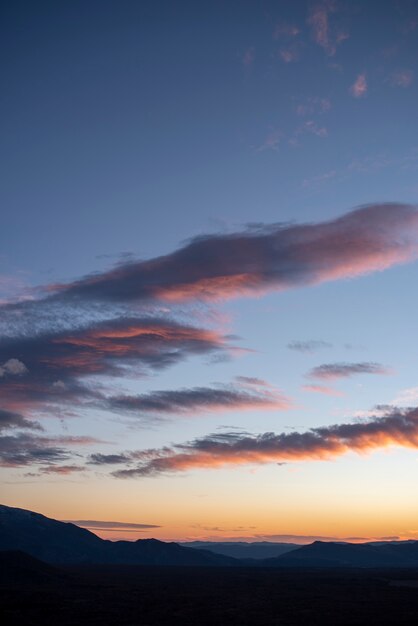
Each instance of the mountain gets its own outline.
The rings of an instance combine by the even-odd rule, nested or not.
[[[357,567],[361,568],[398,567],[418,567],[418,542],[407,542],[367,543],[357,544],[315,541],[314,543],[299,548],[280,557],[265,560],[261,563],[267,567],[322,567]]]
[[[49,584],[66,578],[64,574],[55,568],[23,552],[17,550],[15,551],[8,551],[0,552],[0,585],[5,586],[9,586],[34,583],[39,584]]]
[[[215,553],[239,559],[266,559],[280,556],[284,554],[300,547],[299,544],[266,542],[212,542],[195,541],[191,542],[183,542],[179,545],[190,548],[208,550]]]
[[[173,543],[167,543],[152,539],[139,540],[135,542],[123,541],[113,542],[101,539],[92,533],[71,523],[61,522],[31,511],[0,505],[0,551],[22,551],[35,558],[51,564],[74,564],[83,563],[106,564],[163,565],[196,566],[232,566],[238,563],[234,559],[203,550],[196,550]]]
[[[7,558],[27,572],[42,566],[27,559],[38,559],[50,565],[69,564],[115,564],[206,567],[210,566],[221,567],[241,566],[275,568],[346,567],[369,568],[418,567],[418,541],[390,542],[372,542],[359,544],[317,541],[309,545],[297,547],[293,544],[231,544],[195,542],[183,545],[150,539],[111,542],[100,538],[89,531],[67,522],[61,522],[27,510],[0,505],[0,566]],[[262,558],[263,549],[269,554],[272,549],[288,551],[272,558]],[[11,551],[19,551],[17,556],[4,554]]]

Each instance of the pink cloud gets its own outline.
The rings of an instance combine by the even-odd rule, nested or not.
[[[414,260],[418,257],[418,211],[412,206],[397,204],[376,204],[362,207],[333,220],[321,223],[284,226],[264,226],[257,230],[221,235],[202,236],[167,255],[145,261],[131,262],[106,272],[65,285],[54,285],[55,294],[49,297],[64,302],[68,300],[122,303],[153,299],[177,302],[195,299],[218,301],[228,298],[261,294],[268,291],[284,289],[362,275]],[[273,134],[261,149],[274,148],[278,141],[279,134]],[[79,339],[85,341],[103,342],[100,338],[88,336]],[[44,301],[40,300],[35,306],[43,306]],[[139,335],[136,329],[132,329],[133,336]]]
[[[365,96],[367,92],[368,88],[366,77],[365,73],[361,73],[357,78],[353,85],[350,88],[350,93],[356,98],[360,98]]]
[[[324,49],[328,56],[333,56],[336,52],[337,46],[345,40],[349,38],[349,33],[345,30],[337,28],[331,26],[330,15],[337,13],[337,3],[332,0],[323,0],[312,7],[309,14],[307,22],[311,29],[313,38],[316,43]]]
[[[301,388],[305,391],[327,395],[329,396],[340,397],[344,395],[342,392],[328,386],[316,385],[305,385]]]

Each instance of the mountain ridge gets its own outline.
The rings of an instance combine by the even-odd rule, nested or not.
[[[276,550],[286,550],[280,554],[266,558],[258,552],[258,543],[242,545],[235,549],[235,557],[231,552],[231,543],[214,542],[211,549],[211,542],[197,542],[197,547],[192,547],[190,541],[185,545],[173,542],[164,542],[154,538],[131,541],[111,541],[102,539],[93,533],[70,522],[61,522],[32,511],[0,505],[0,552],[20,551],[36,559],[54,565],[88,564],[103,565],[119,564],[125,565],[184,566],[207,567],[322,568],[418,568],[418,541],[409,540],[405,541],[371,542],[360,543],[315,541],[309,545],[277,544]],[[271,546],[264,545],[262,549],[271,550]]]

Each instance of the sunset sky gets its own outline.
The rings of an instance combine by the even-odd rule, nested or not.
[[[1,77],[0,424],[1,503],[33,510],[60,520],[73,520],[107,538],[292,540],[306,542],[314,538],[418,538],[418,355],[417,351],[418,169],[418,2],[414,0],[284,0],[189,2],[113,0],[16,2],[1,6]]]

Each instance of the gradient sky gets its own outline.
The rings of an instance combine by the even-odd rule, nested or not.
[[[418,537],[416,485],[418,466],[418,391],[416,337],[418,233],[418,130],[418,1],[218,1],[207,3],[154,1],[16,2],[1,6],[1,94],[0,367],[0,424],[1,502],[65,520],[76,520],[104,537],[183,539],[274,539]]]

